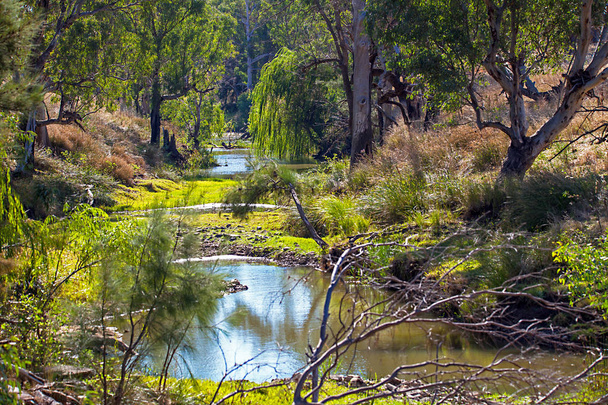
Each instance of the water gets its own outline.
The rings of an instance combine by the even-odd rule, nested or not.
[[[226,263],[216,268],[230,278],[236,278],[250,289],[220,298],[217,313],[214,320],[215,328],[205,332],[196,332],[191,338],[191,343],[198,349],[193,353],[183,352],[174,372],[176,376],[187,377],[191,374],[197,378],[219,381],[227,372],[230,379],[246,379],[257,382],[267,381],[274,378],[290,377],[306,364],[305,352],[308,345],[316,346],[318,339],[318,329],[328,281],[327,276],[308,269],[289,269],[268,265],[240,263]],[[463,337],[459,332],[437,325],[419,323],[400,326],[374,337],[368,344],[360,345],[355,354],[344,358],[339,372],[345,374],[359,374],[366,378],[380,377],[388,374],[398,365],[416,363],[437,358],[483,365],[489,364],[497,354],[495,350],[480,347]],[[581,356],[544,352],[531,355],[517,363],[522,367],[541,367],[550,370],[570,371],[581,368]],[[383,294],[371,289],[367,289],[367,294]],[[342,289],[337,292],[335,298],[345,293]],[[334,322],[333,328],[340,326]]]
[[[247,173],[252,170],[252,164],[255,160],[249,149],[234,149],[230,150],[214,150],[213,154],[216,159],[219,166],[214,167],[207,170],[209,177],[221,177],[219,178],[231,177]],[[307,161],[303,162],[299,162],[277,161],[282,166],[287,167],[293,170],[300,170],[316,166],[315,163]]]
[[[233,175],[246,173],[250,171],[252,158],[248,149],[233,149],[231,150],[215,150],[213,154],[219,166],[208,169],[209,177],[228,177]]]

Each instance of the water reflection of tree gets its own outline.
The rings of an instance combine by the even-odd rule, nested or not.
[[[356,404],[386,397],[406,398],[439,403],[484,402],[489,391],[508,401],[525,395],[536,403],[551,402],[560,394],[577,392],[578,384],[593,373],[596,367],[608,357],[603,351],[575,340],[573,331],[568,324],[552,322],[552,317],[559,314],[574,321],[601,322],[601,318],[590,306],[570,307],[568,300],[545,298],[533,293],[534,289],[547,281],[548,271],[520,274],[507,280],[497,287],[477,290],[464,288],[456,293],[446,288],[445,280],[453,270],[485,250],[483,248],[473,249],[442,276],[432,277],[415,276],[408,280],[380,274],[368,254],[369,249],[382,245],[396,246],[414,251],[420,247],[396,243],[378,244],[369,243],[348,248],[335,263],[326,295],[318,345],[308,351],[308,364],[302,371],[295,389],[293,404],[314,404],[347,399],[349,403]],[[436,355],[427,360],[400,365],[387,376],[376,381],[367,383],[357,378],[357,383],[341,394],[323,394],[322,388],[344,361],[348,361],[347,353],[369,344],[370,340],[382,339],[383,334],[405,324],[428,325],[431,339],[430,352],[435,348]],[[456,336],[432,331],[447,325],[448,329],[458,329],[472,335],[484,335],[486,340],[501,344],[491,360],[485,366],[448,358],[441,354],[441,347]],[[560,349],[587,351],[589,358],[580,370],[535,370],[527,360],[538,346]],[[338,294],[337,286],[344,285],[347,274],[355,270],[359,274],[367,274],[379,281],[378,285],[395,292],[379,300],[355,285],[348,285],[349,294]],[[524,301],[533,308],[542,308],[544,311],[530,311],[515,320],[513,308]],[[477,302],[466,314],[452,312],[466,302]],[[506,245],[493,248],[511,250],[525,247]],[[523,346],[533,349],[512,351]],[[312,381],[311,388],[307,388],[307,381]]]

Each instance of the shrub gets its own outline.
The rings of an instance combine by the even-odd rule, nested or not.
[[[471,162],[473,170],[477,172],[484,172],[495,168],[499,166],[506,155],[504,148],[498,143],[494,142],[490,142],[480,146],[480,147],[474,149],[472,153],[472,160]]]
[[[333,196],[329,196],[318,201],[315,205],[315,210],[321,222],[331,235],[352,235],[358,233],[363,233],[369,229],[370,221],[357,212],[357,207],[356,203],[353,199],[346,197],[340,199]]]
[[[518,224],[523,224],[529,230],[539,229],[549,224],[553,221],[568,216],[582,216],[596,200],[600,188],[601,180],[599,176],[592,174],[576,178],[557,173],[542,172],[528,175],[523,181],[510,181],[504,184],[507,196],[506,217]]]
[[[572,304],[582,299],[588,300],[593,305],[602,310],[608,317],[608,234],[593,244],[581,245],[563,237],[554,255],[555,261],[568,266],[561,270],[560,282],[567,287],[571,295]]]
[[[117,180],[129,185],[133,185],[134,171],[133,166],[129,163],[123,158],[116,155],[112,155],[104,161],[103,168],[105,172],[111,175]]]

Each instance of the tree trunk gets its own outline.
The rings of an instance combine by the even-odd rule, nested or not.
[[[246,44],[247,66],[247,89],[250,93],[253,89],[253,60],[252,55],[253,51],[251,41],[252,43],[253,30],[251,26],[251,9],[249,0],[245,0],[246,13],[243,22],[245,26],[246,40]]]
[[[583,103],[587,89],[579,87],[571,89],[565,97],[556,113],[540,128],[536,132],[532,137],[523,137],[522,142],[518,142],[515,138],[511,138],[511,144],[508,150],[506,159],[503,163],[499,177],[499,181],[507,177],[514,177],[523,178],[526,172],[532,165],[541,152],[547,148],[555,139],[571,122]]]
[[[203,94],[198,94],[198,97],[196,101],[195,119],[193,131],[191,139],[196,149],[199,149],[200,145],[199,136],[200,138],[201,115],[201,108],[203,100]]]
[[[46,125],[43,126],[37,125],[35,129],[36,137],[35,141],[36,145],[40,148],[50,148],[50,140],[48,134],[48,130]],[[45,120],[49,118],[46,109],[42,103],[36,110],[36,118],[38,119]]]
[[[364,22],[365,16],[365,0],[352,0],[353,12],[353,36],[354,40],[353,49],[353,58],[354,62],[353,77],[353,105],[352,128],[351,159],[351,168],[355,166],[361,159],[361,158],[372,154],[372,146],[373,136],[371,120],[371,74],[370,51],[370,38],[366,35]]]
[[[160,84],[157,80],[153,85],[152,90],[152,95],[150,116],[151,134],[151,138],[150,143],[153,145],[159,145],[160,141],[161,123],[161,118],[160,111],[162,99],[160,92]]]
[[[28,175],[33,173],[35,158],[34,153],[35,149],[35,138],[30,139],[28,135],[28,139],[25,141],[23,161],[19,162],[16,168],[15,172],[21,174]],[[35,132],[36,128],[36,114],[35,110],[30,112],[26,126],[25,131],[29,133]]]

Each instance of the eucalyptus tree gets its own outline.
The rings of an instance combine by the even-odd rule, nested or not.
[[[100,18],[103,13],[116,13],[132,6],[133,2],[126,0],[108,0],[104,1],[82,0],[41,1],[27,0],[23,9],[34,24],[40,24],[40,29],[32,38],[30,45],[31,53],[27,73],[39,77],[46,93],[54,93],[60,100],[60,107],[55,117],[49,117],[45,108],[41,105],[29,112],[26,130],[36,134],[38,142],[46,145],[46,126],[52,124],[67,125],[77,123],[82,117],[82,113],[63,90],[66,86],[73,85],[77,87],[93,89],[97,86],[84,74],[76,78],[63,75],[61,82],[55,82],[56,76],[48,71],[49,67],[58,64],[57,60],[62,58],[60,50],[70,32],[76,27],[85,21],[95,18]],[[19,164],[18,171],[29,171],[33,165],[34,153],[34,139],[26,141],[25,154],[23,161]],[[64,51],[70,47],[63,47]],[[94,72],[87,72],[93,76]],[[87,38],[83,36],[85,43]]]
[[[493,128],[504,133],[511,141],[499,177],[523,177],[535,160],[571,122],[590,93],[608,78],[608,34],[604,26],[605,1],[546,0],[531,2],[515,0],[502,1],[488,0],[382,0],[375,3],[372,15],[375,31],[387,45],[398,50],[393,59],[423,76],[437,92],[463,99],[473,108],[478,129]],[[500,86],[509,110],[507,122],[487,117],[479,90],[481,83],[489,78]],[[526,99],[554,99],[558,109],[536,130],[531,134]],[[559,85],[544,93],[538,92],[530,76],[550,69],[561,72],[563,79]],[[594,29],[600,29],[599,42],[592,46]]]
[[[366,2],[362,0],[344,1],[302,0],[290,6],[289,10],[297,10],[287,14],[293,17],[291,21],[280,21],[273,26],[273,32],[281,34],[280,43],[292,47],[298,54],[299,73],[292,78],[300,84],[291,86],[294,91],[300,91],[308,86],[306,74],[316,74],[321,65],[333,66],[339,79],[348,110],[347,132],[350,139],[351,163],[356,163],[362,156],[371,154],[372,150],[371,98],[372,76],[372,68],[375,58],[375,51],[365,29]],[[261,112],[259,106],[255,106],[250,119],[256,131],[254,135],[268,140],[281,139],[293,142],[294,146],[308,141],[299,137],[303,131],[297,131],[288,139],[267,131],[278,130],[280,126],[272,125],[260,126],[256,124],[265,117],[252,116]],[[262,73],[261,82],[270,77]],[[303,23],[307,29],[299,29],[298,25]],[[297,40],[286,35],[301,36]],[[283,92],[288,88],[278,85]],[[266,83],[259,83],[263,87],[268,87]],[[256,92],[254,92],[254,106],[256,101]],[[260,128],[265,128],[266,132],[260,132]],[[263,145],[266,141],[255,141]],[[257,96],[266,91],[261,89]]]
[[[372,67],[374,63],[375,55],[370,38],[367,34],[365,27],[367,1],[363,0],[339,1],[309,0],[312,9],[320,16],[332,38],[334,50],[334,62],[337,66],[340,74],[349,112],[349,134],[351,138],[351,165],[357,163],[363,155],[371,155],[373,137],[371,121],[371,101]]]
[[[179,99],[198,86],[208,86],[202,83],[208,78],[208,73],[221,67],[224,58],[232,50],[225,39],[226,24],[212,24],[214,17],[205,2],[198,0],[156,0],[143,2],[133,9],[131,15],[130,29],[137,44],[137,52],[136,63],[133,67],[137,76],[150,91],[151,144],[160,144],[161,106],[164,101]],[[218,57],[218,52],[225,52]]]
[[[167,102],[167,108],[161,110],[161,115],[167,113],[172,117],[177,119],[189,131],[189,140],[198,148],[201,141],[209,139],[211,134],[223,131],[224,124],[223,113],[214,107],[217,84],[225,73],[225,61],[234,55],[234,46],[231,41],[235,26],[234,20],[228,15],[210,7],[205,14],[197,16],[195,21],[196,29],[188,31],[184,39],[190,46],[196,48],[185,51],[192,53],[191,67],[189,81],[189,92],[184,98]]]

